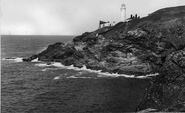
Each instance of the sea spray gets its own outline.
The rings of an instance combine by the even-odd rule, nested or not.
[[[45,63],[38,63],[40,64],[35,64],[36,66],[43,67],[48,67],[53,66]]]
[[[91,77],[84,77],[74,76],[70,76],[65,78],[80,78],[84,79],[93,78]]]
[[[38,58],[35,59],[30,62],[42,62],[38,60]]]
[[[15,58],[4,58],[1,60],[6,60],[18,62],[23,62],[22,58],[23,59],[24,58],[17,57]]]
[[[58,70],[58,68],[44,68],[46,69],[42,69],[42,71],[54,70]],[[42,66],[41,65],[41,67],[42,67]],[[43,65],[43,67],[44,67],[44,66]]]
[[[19,57],[14,57],[16,58],[13,57],[11,58],[4,58],[1,60],[6,60],[18,62],[23,62],[23,58]],[[35,59],[30,62],[42,62],[38,60],[38,58]]]
[[[53,79],[55,80],[60,79],[60,78],[61,77],[57,76]]]

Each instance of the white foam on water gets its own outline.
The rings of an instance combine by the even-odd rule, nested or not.
[[[1,60],[8,60],[18,62],[23,62],[22,58],[23,59],[24,58],[17,57],[15,58],[4,58]]]
[[[84,79],[93,78],[91,77],[83,77],[77,76],[79,77],[75,76],[70,76],[65,78],[76,78],[74,79],[80,78]]]
[[[13,61],[18,62],[23,62],[23,59],[22,61],[23,58],[17,58]]]
[[[146,108],[148,109],[145,109],[137,112],[140,113],[149,113],[150,111],[154,112],[158,110],[156,109],[150,108]]]
[[[2,58],[2,60],[7,60],[4,58]]]
[[[47,67],[46,69],[42,69],[42,71],[47,71],[48,69]]]
[[[97,73],[99,74],[98,77],[108,77],[106,76],[111,77],[122,77],[131,78],[135,78],[135,75],[131,75],[121,74],[113,73],[103,72],[99,72],[101,73]]]
[[[159,75],[159,73],[149,74],[141,76],[129,75],[123,74],[111,73],[105,72],[101,72],[101,70],[95,70],[87,69],[85,65],[81,68],[75,67],[73,65],[67,66],[65,66],[58,62],[54,62],[49,65],[45,63],[36,64],[37,66],[41,66],[43,67],[48,66],[52,66],[64,69],[69,69],[79,71],[87,71],[93,73],[97,73],[98,75],[98,77],[120,77],[133,78],[137,78],[141,79],[150,78],[153,76],[155,76]],[[69,77],[72,78],[79,78],[79,75],[78,77],[74,76]],[[86,77],[84,78],[88,78],[90,77]]]
[[[55,80],[60,79],[60,78],[61,77],[57,76],[53,79]]]
[[[42,62],[38,60],[38,58],[35,59],[30,62]]]
[[[35,64],[36,66],[43,67],[48,67],[52,66],[45,63],[38,63],[40,64]]]
[[[58,68],[44,68],[46,69],[42,69],[42,71],[54,70],[58,70]]]
[[[153,74],[148,74],[145,76],[150,77],[159,75],[159,73],[155,73]]]

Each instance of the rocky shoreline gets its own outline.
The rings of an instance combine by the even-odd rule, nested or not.
[[[90,69],[97,70],[101,70],[104,72],[116,73],[121,74],[133,74],[137,76],[155,73],[159,73],[160,75],[153,78],[150,83],[150,87],[148,87],[145,95],[142,101],[136,110],[138,111],[150,108],[159,111],[185,111],[185,78],[184,80],[185,74],[185,6],[175,7],[162,9],[155,12],[146,17],[134,19],[128,22],[121,22],[111,27],[106,27],[96,30],[92,32],[87,32],[81,35],[74,38],[72,42],[67,44],[60,42],[53,44],[48,46],[48,48],[40,53],[27,58],[24,58],[23,61],[31,61],[37,58],[41,61],[50,62],[60,62],[64,65],[68,66],[73,65],[76,67],[83,67],[83,65]]]

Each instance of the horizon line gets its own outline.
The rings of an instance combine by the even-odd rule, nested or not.
[[[0,36],[79,36],[77,35],[13,35],[5,34],[1,34]]]

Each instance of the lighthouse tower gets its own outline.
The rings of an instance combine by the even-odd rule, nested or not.
[[[125,4],[122,4],[121,7],[120,11],[121,10],[120,16],[121,22],[126,22],[126,8]]]

